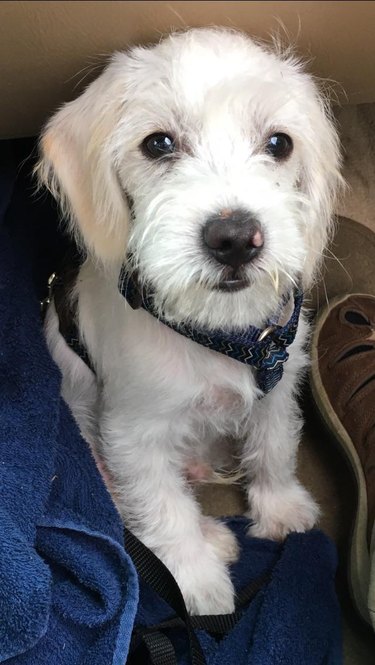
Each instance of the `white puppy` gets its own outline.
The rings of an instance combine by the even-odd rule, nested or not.
[[[194,329],[240,333],[252,326],[263,328],[276,315],[287,321],[293,309],[294,284],[310,287],[329,233],[334,196],[340,182],[338,141],[326,104],[315,83],[294,57],[260,46],[242,33],[218,29],[198,29],[171,35],[156,46],[115,54],[105,72],[76,100],[64,105],[48,123],[41,141],[42,158],[38,168],[40,178],[57,197],[79,243],[87,253],[73,291],[79,335],[88,352],[95,374],[73,353],[59,333],[55,309],[51,305],[46,326],[49,346],[64,375],[63,392],[85,436],[96,446],[111,475],[117,504],[125,522],[165,563],[177,579],[191,613],[228,613],[234,609],[234,592],[227,565],[236,555],[236,541],[224,525],[202,516],[186,477],[190,470],[215,459],[216,442],[232,434],[240,441],[241,467],[246,476],[252,536],[278,538],[311,528],[318,517],[317,505],[296,479],[295,471],[301,419],[295,397],[297,382],[306,363],[304,348],[307,326],[302,314],[282,380],[263,398],[254,368],[190,340],[158,320],[158,315],[175,326],[185,321]],[[144,309],[132,309],[118,289],[119,273],[127,256],[129,273],[136,269],[141,286],[152,293],[156,317]]]

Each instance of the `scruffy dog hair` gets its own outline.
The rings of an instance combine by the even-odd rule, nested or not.
[[[178,581],[190,611],[197,614],[230,613],[234,607],[234,592],[227,565],[237,557],[236,539],[225,525],[201,514],[190,480],[222,465],[223,442],[234,436],[229,452],[238,456],[249,505],[250,535],[277,539],[313,527],[318,515],[317,505],[295,477],[296,453],[302,424],[295,393],[307,358],[304,349],[308,326],[302,314],[282,380],[263,398],[252,368],[183,337],[143,309],[133,310],[118,290],[118,276],[125,261],[146,289],[151,285],[158,313],[178,325],[181,321],[206,330],[245,330],[250,326],[262,327],[279,310],[282,298],[296,287],[309,288],[315,278],[330,229],[335,194],[340,183],[338,141],[327,104],[314,81],[296,58],[263,46],[239,32],[221,29],[195,29],[169,36],[155,46],[114,54],[107,68],[78,99],[64,105],[50,120],[42,135],[38,176],[57,198],[78,244],[84,248],[86,256],[72,293],[80,337],[90,356],[94,374],[60,336],[55,306],[51,304],[45,324],[50,351],[63,372],[63,393],[82,431],[108,470],[116,503],[126,525],[165,562]]]

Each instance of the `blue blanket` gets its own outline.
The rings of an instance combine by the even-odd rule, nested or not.
[[[39,302],[46,279],[67,242],[58,229],[56,207],[47,196],[35,196],[30,176],[32,157],[20,168],[20,164],[35,147],[31,140],[1,142],[0,147],[0,661],[20,665],[125,665],[133,624],[151,625],[172,614],[170,608],[139,580],[124,546],[121,522],[92,457],[60,395],[61,377],[47,350],[41,326]],[[263,572],[272,568],[272,579],[257,595],[233,630],[220,642],[201,630],[198,635],[209,665],[282,665],[337,665],[341,663],[340,614],[334,587],[336,555],[333,544],[319,531],[289,536],[284,544],[245,538],[246,520],[239,518],[228,521],[242,544],[242,555],[231,571],[236,588],[240,589]],[[181,664],[187,662],[186,639],[176,633],[176,648]]]

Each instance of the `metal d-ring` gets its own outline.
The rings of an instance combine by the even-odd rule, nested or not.
[[[258,339],[258,341],[262,341],[272,333],[276,328],[277,327],[273,325],[269,325],[271,326],[266,327],[261,333]]]

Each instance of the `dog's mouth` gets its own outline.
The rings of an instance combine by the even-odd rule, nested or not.
[[[239,278],[237,279],[227,279],[219,282],[217,289],[221,291],[228,292],[233,292],[243,290],[249,286],[249,281],[244,279]]]
[[[217,285],[215,289],[225,292],[233,292],[240,291],[248,287],[250,284],[248,277],[247,277],[239,271],[230,270],[225,274],[222,275],[222,278]]]

